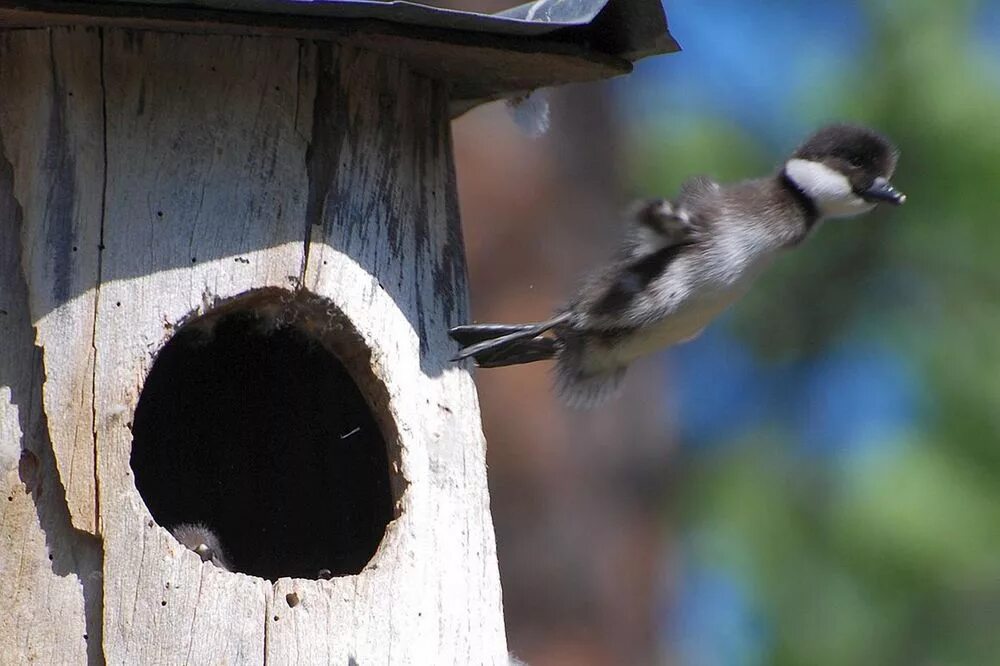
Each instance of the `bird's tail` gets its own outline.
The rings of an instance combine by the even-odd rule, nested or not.
[[[599,364],[595,367],[593,354],[588,354],[588,343],[586,339],[571,336],[564,340],[555,368],[554,379],[555,388],[566,404],[575,409],[589,409],[599,406],[619,394],[627,368],[627,365]]]
[[[567,320],[564,314],[547,321],[533,324],[477,324],[454,327],[449,332],[450,336],[463,346],[454,359],[454,362],[472,357],[480,367],[495,367],[527,363],[555,358],[561,345],[558,339],[544,335],[547,331]]]
[[[587,339],[572,334],[561,337],[549,337],[544,334],[568,320],[568,315],[561,315],[549,321],[531,324],[486,324],[459,326],[449,331],[451,337],[463,346],[453,361],[473,358],[479,367],[495,367],[527,363],[543,360],[556,359],[555,386],[562,399],[572,407],[583,409],[594,407],[606,401],[618,393],[626,370],[625,366],[594,367],[587,361]]]

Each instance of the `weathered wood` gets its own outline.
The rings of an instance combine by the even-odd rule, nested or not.
[[[73,526],[96,534],[97,499],[94,462],[93,387],[95,289],[98,279],[103,161],[103,119],[100,70],[92,65],[100,60],[100,40],[97,30],[59,30],[0,32],[0,133],[13,168],[14,193],[24,214],[22,266],[28,278],[30,315],[37,330],[37,344],[45,350],[44,406],[60,476],[65,486]]]
[[[398,430],[403,474],[411,485],[402,500],[402,514],[390,527],[375,562],[355,579],[336,579],[326,584],[281,580],[274,599],[293,589],[310,601],[300,610],[275,614],[294,616],[294,624],[275,622],[269,627],[268,654],[277,663],[330,661],[341,664],[353,655],[358,663],[469,664],[506,663],[492,524],[489,516],[484,442],[479,426],[478,402],[470,375],[447,361],[454,351],[446,330],[467,317],[464,266],[443,85],[412,75],[401,65],[364,52],[349,51],[323,58],[332,68],[319,74],[313,126],[332,133],[333,154],[354,155],[357,163],[336,163],[310,243],[304,286],[337,302],[373,351],[372,366],[389,391],[389,411]],[[372,639],[351,649],[342,627],[348,627]],[[291,640],[292,631],[303,629],[315,639],[305,644]],[[382,103],[383,90],[395,90],[394,104]]]
[[[457,115],[480,103],[511,94],[559,84],[599,80],[629,72],[633,67],[628,60],[555,38],[531,38],[473,33],[437,28],[407,26],[372,20],[273,15],[262,16],[244,12],[90,2],[34,2],[27,8],[23,2],[0,0],[0,27],[31,27],[61,25],[83,25],[208,34],[275,36],[337,41],[347,45],[374,51],[406,61],[411,68],[427,76],[448,82],[453,115]],[[671,41],[671,51],[679,48]]]
[[[28,291],[22,272],[19,207],[13,192],[13,173],[7,161],[0,159],[0,372],[0,597],[3,601],[3,619],[0,623],[0,663],[76,664],[101,662],[101,550],[96,538],[71,526],[65,491],[56,466],[43,409],[42,386],[45,376],[29,313]]]
[[[499,583],[475,390],[468,373],[449,364],[448,326],[466,318],[465,280],[447,117],[447,85],[414,73],[400,62],[371,52],[288,38],[204,36],[109,29],[53,29],[0,32],[0,80],[15,84],[0,101],[0,146],[12,166],[14,196],[23,221],[22,296],[32,304],[17,325],[26,348],[34,324],[44,366],[21,366],[0,375],[0,386],[26,386],[26,397],[0,400],[5,473],[20,437],[9,422],[27,432],[22,412],[36,401],[48,416],[55,454],[48,477],[74,482],[76,446],[96,457],[77,508],[91,507],[103,547],[103,587],[84,595],[60,578],[57,603],[77,613],[62,630],[69,651],[81,617],[82,595],[103,611],[86,615],[91,659],[116,663],[230,663],[488,664],[506,661]],[[201,561],[153,521],[132,479],[130,426],[141,389],[157,352],[183,320],[253,289],[302,286],[334,303],[350,318],[371,352],[371,372],[384,387],[379,405],[392,460],[402,469],[400,516],[391,523],[376,556],[360,574],[327,581],[267,580],[224,571]],[[63,637],[39,625],[0,635],[0,654],[17,654],[29,636]],[[76,519],[72,494],[62,529],[98,563],[101,549],[69,527],[94,528]],[[62,237],[49,230],[57,223],[102,251],[57,253]],[[0,525],[0,540],[29,539],[30,506],[16,523]],[[15,593],[28,585],[0,569],[0,583]],[[80,445],[60,431],[82,422]],[[15,279],[0,271],[0,294]],[[35,427],[45,434],[44,416],[35,411]],[[32,611],[20,600],[20,617]]]
[[[271,590],[268,581],[223,573],[179,546],[165,530],[154,525],[140,499],[130,469],[132,415],[155,354],[172,332],[170,326],[220,300],[254,288],[295,284],[302,272],[306,143],[295,124],[300,46],[295,41],[151,34],[109,30],[104,35],[104,73],[107,115],[107,180],[101,284],[98,299],[96,402],[102,533],[105,539],[105,655],[110,663],[253,663],[265,654],[265,618]]]

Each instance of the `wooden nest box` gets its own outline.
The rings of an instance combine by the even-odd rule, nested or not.
[[[506,659],[499,579],[486,479],[485,450],[474,386],[467,369],[450,364],[449,327],[467,321],[466,279],[449,130],[449,119],[478,103],[542,87],[624,74],[638,56],[674,50],[658,0],[543,1],[493,16],[400,3],[268,0],[0,2],[0,593],[0,654],[16,663],[203,664],[500,664]],[[170,530],[194,522],[218,534],[230,572],[182,546]]]

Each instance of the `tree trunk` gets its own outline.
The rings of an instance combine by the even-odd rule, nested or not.
[[[506,659],[499,584],[476,391],[467,371],[449,365],[448,327],[467,320],[466,277],[456,200],[445,85],[384,56],[318,41],[242,36],[203,36],[114,29],[54,28],[0,31],[0,340],[0,458],[5,502],[0,510],[0,592],[9,616],[0,625],[0,654],[47,663],[215,663],[500,664]],[[144,387],[167,342],[205,332],[204,341],[177,348],[194,356],[223,344],[219,326],[236,312],[280,328],[294,328],[343,365],[363,396],[379,433],[349,432],[323,441],[329,448],[376,446],[392,505],[369,551],[354,543],[360,570],[320,581],[286,575],[282,544],[268,541],[298,518],[315,527],[302,567],[333,541],[350,551],[353,536],[323,531],[331,523],[361,529],[350,520],[377,491],[352,494],[359,475],[340,468],[341,487],[316,490],[312,504],[293,505],[289,495],[323,485],[323,463],[302,463],[285,497],[281,478],[237,490],[246,464],[279,465],[300,446],[293,433],[263,453],[248,447],[217,465],[216,442],[170,430],[195,408],[179,408],[179,379],[144,395]],[[229,500],[214,490],[196,505],[228,543],[254,543],[268,553],[265,577],[226,572],[179,545],[159,518],[184,513],[176,498],[140,493],[137,485],[166,493],[188,482],[173,470],[137,469],[139,399],[148,413],[170,406],[156,442],[199,479],[193,487],[225,488]],[[213,402],[197,424],[250,422],[250,432],[313,417],[309,409],[290,415],[244,407],[238,385],[234,400]],[[287,521],[247,536],[224,522],[241,505],[280,508]],[[301,384],[259,388],[275,400],[288,395],[312,405],[304,369]],[[252,554],[241,544],[235,569],[252,573]],[[320,396],[327,411],[343,410],[343,395]]]

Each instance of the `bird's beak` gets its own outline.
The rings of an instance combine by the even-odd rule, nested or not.
[[[896,190],[886,178],[882,177],[877,177],[870,187],[860,193],[861,197],[867,201],[872,202],[886,202],[895,205],[900,205],[906,202],[906,195]]]

